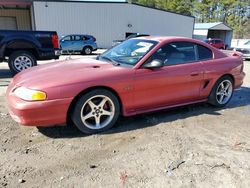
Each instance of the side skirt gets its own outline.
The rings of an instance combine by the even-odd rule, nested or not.
[[[158,107],[150,109],[141,109],[133,111],[130,111],[126,113],[124,113],[124,116],[130,116],[146,113],[157,111],[163,110],[164,109],[168,109],[177,107],[184,106],[192,104],[207,102],[209,100],[207,99],[201,99],[203,100],[198,100],[190,102],[184,103],[173,105]]]

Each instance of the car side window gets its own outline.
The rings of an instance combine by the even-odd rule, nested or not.
[[[65,41],[71,41],[72,40],[72,36],[67,36],[62,39]]]
[[[153,55],[151,59],[154,60],[159,60],[163,62],[165,66],[183,64],[193,62],[197,60],[196,55],[196,44],[189,42],[173,42],[175,43],[170,43],[159,48]]]
[[[81,39],[81,37],[79,36],[75,36],[74,39],[76,41],[80,41]]]
[[[199,60],[208,60],[213,58],[213,54],[211,50],[201,45],[198,45],[197,43],[197,47]]]

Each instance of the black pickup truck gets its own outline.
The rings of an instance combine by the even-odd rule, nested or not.
[[[43,60],[58,59],[60,54],[58,36],[56,32],[46,31],[27,31],[5,30],[0,30],[0,62],[8,61],[9,69],[15,74],[23,70],[33,66],[37,66],[37,60]]]

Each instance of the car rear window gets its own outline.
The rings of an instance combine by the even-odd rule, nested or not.
[[[213,55],[211,50],[201,45],[198,45],[197,43],[198,54],[199,60],[208,60],[213,58]]]
[[[90,40],[90,37],[88,36],[83,36],[83,40]]]
[[[220,40],[215,40],[215,44],[218,44],[223,42]]]

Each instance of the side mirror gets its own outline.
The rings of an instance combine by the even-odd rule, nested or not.
[[[163,62],[162,61],[157,59],[158,60],[154,60],[147,63],[143,65],[144,68],[153,69],[163,67]]]

